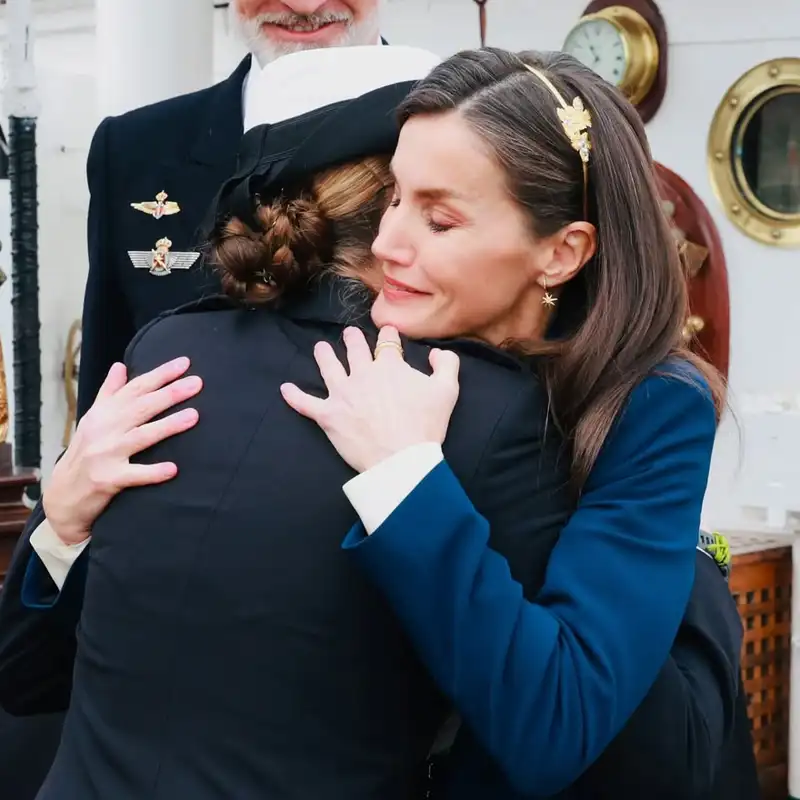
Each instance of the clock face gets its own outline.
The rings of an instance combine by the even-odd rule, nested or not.
[[[570,54],[597,73],[604,79],[615,86],[619,86],[624,78],[627,66],[625,45],[621,33],[616,26],[604,19],[591,19],[577,24],[568,35],[563,47],[564,51]]]

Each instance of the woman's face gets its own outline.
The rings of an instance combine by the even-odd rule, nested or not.
[[[403,126],[392,164],[396,185],[393,202],[383,218],[372,250],[382,268],[384,283],[371,312],[377,326],[392,324],[405,334],[417,338],[473,337],[498,345],[510,338],[531,338],[541,334],[544,323],[542,278],[553,257],[553,243],[535,238],[525,216],[506,188],[503,172],[484,145],[456,112],[412,118]]]

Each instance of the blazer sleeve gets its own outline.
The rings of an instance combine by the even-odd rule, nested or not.
[[[9,713],[19,716],[62,711],[68,707],[76,645],[76,629],[82,608],[88,549],[83,552],[72,567],[60,592],[52,582],[44,566],[30,546],[30,536],[45,517],[41,501],[31,514],[16,547],[0,596],[0,706]]]
[[[617,800],[622,797],[646,797],[650,800],[709,798],[722,771],[730,736],[744,733],[749,740],[749,730],[736,732],[739,701],[739,657],[742,641],[741,621],[727,585],[715,562],[698,550],[696,576],[688,606],[668,659],[644,700],[619,734],[581,780],[596,800]]]
[[[87,161],[87,179],[90,195],[87,231],[89,267],[83,305],[81,359],[78,392],[77,413],[79,419],[92,404],[101,385],[113,363],[122,360],[127,345],[136,331],[115,268],[113,253],[113,216],[111,212],[110,169],[109,155],[113,152],[112,139],[114,118],[106,118],[99,126],[92,140]]]
[[[672,375],[649,377],[636,388],[596,462],[578,508],[562,532],[549,561],[545,584],[533,603],[524,599],[522,586],[512,578],[507,561],[488,546],[490,523],[519,535],[536,536],[536,498],[531,486],[532,462],[519,456],[517,427],[525,408],[506,414],[484,459],[483,516],[479,515],[445,462],[434,468],[371,537],[357,525],[343,543],[382,590],[409,633],[432,674],[519,792],[550,796],[570,785],[596,760],[640,704],[666,660],[688,602],[694,577],[696,544],[716,425],[714,407],[703,385]]]

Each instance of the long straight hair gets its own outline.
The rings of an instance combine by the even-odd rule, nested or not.
[[[597,253],[561,291],[553,336],[544,341],[512,343],[537,359],[550,400],[553,418],[572,448],[572,484],[580,491],[629,395],[638,383],[671,360],[680,366],[670,372],[711,392],[719,417],[724,404],[725,384],[717,370],[685,348],[681,333],[688,313],[687,285],[680,255],[662,208],[646,135],[638,113],[618,91],[572,57],[561,53],[510,52],[489,48],[458,53],[436,68],[412,90],[398,111],[401,125],[411,117],[456,111],[487,146],[504,173],[509,193],[525,212],[534,236],[547,238],[572,221],[587,219],[597,227]],[[526,68],[527,64],[543,72],[569,103],[579,96],[592,115],[588,188],[584,187],[583,164],[567,137],[557,115],[558,102],[543,82]]]

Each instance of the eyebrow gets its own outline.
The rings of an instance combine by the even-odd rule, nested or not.
[[[453,199],[454,200],[468,200],[464,195],[447,188],[427,187],[426,188],[418,189],[413,192],[414,196],[425,200],[434,201]],[[393,166],[393,162],[390,162],[389,169],[393,179],[397,181]]]

